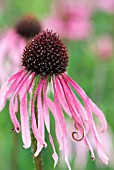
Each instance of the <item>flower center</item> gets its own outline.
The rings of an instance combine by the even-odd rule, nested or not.
[[[28,71],[35,72],[38,76],[38,74],[43,75],[57,75],[66,71],[66,66],[67,68],[69,58],[66,47],[59,37],[55,32],[47,30],[48,31],[44,31],[33,38],[27,45],[24,50],[22,60],[22,64]]]
[[[41,32],[41,26],[38,20],[32,15],[27,15],[23,17],[23,19],[22,17],[18,23],[17,23],[15,28],[18,34],[28,39],[34,36],[40,32]]]

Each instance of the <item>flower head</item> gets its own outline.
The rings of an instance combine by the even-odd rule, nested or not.
[[[41,32],[41,25],[39,21],[38,21],[36,17],[31,14],[27,14],[29,15],[26,15],[20,19],[17,23],[15,27],[15,29],[19,35],[22,35],[20,36],[24,37],[28,39],[31,38],[40,32]]]
[[[6,81],[8,77],[15,73],[19,68],[21,64],[21,59],[23,48],[25,47],[27,40],[37,34],[41,31],[41,27],[39,22],[34,16],[30,15],[27,15],[23,17],[17,23],[14,28],[11,28],[1,35],[0,40],[0,85]]]
[[[53,10],[51,16],[47,18],[44,22],[44,28],[48,28],[47,27],[56,31],[63,37],[67,39],[72,39],[74,40],[81,39],[85,38],[89,36],[91,31],[91,23],[90,19],[91,15],[91,10],[89,6],[87,4],[83,3],[75,2],[72,0],[60,0],[62,1],[57,1],[53,6]]]
[[[43,76],[50,75],[57,75],[66,71],[66,68],[68,64],[68,56],[67,51],[65,46],[60,39],[55,33],[48,31],[46,32],[44,32],[38,35],[31,41],[28,44],[25,48],[22,59],[22,65],[27,69],[25,70],[30,71],[35,73],[38,75],[45,75]]]
[[[53,116],[55,120],[55,127],[56,135],[60,150],[64,150],[65,160],[67,164],[69,169],[71,169],[68,160],[69,151],[67,133],[65,119],[63,112],[63,109],[69,117],[73,120],[75,129],[79,132],[80,136],[81,137],[77,138],[77,132],[72,132],[72,137],[75,141],[79,141],[83,140],[87,146],[90,150],[92,159],[95,158],[93,150],[91,145],[87,136],[90,130],[91,131],[95,139],[96,144],[98,153],[102,161],[106,164],[108,163],[108,159],[105,153],[104,149],[97,132],[92,112],[100,119],[102,126],[102,131],[106,131],[107,127],[107,124],[104,116],[100,109],[95,105],[78,84],[71,79],[65,72],[68,64],[68,53],[66,48],[60,37],[56,33],[52,31],[47,30],[42,32],[34,37],[28,44],[25,48],[23,53],[22,62],[22,68],[5,83],[2,87],[0,92],[0,96],[2,100],[0,104],[0,111],[4,107],[6,99],[9,95],[13,92],[10,102],[9,109],[10,107],[10,116],[16,132],[20,132],[20,127],[22,131],[22,137],[25,149],[31,146],[31,141],[29,127],[29,118],[27,108],[27,97],[26,99],[27,92],[33,88],[34,92],[30,100],[31,106],[31,123],[33,134],[37,141],[37,149],[34,155],[37,156],[44,146],[46,146],[45,137],[45,124],[47,130],[49,134],[49,138],[54,152],[52,156],[55,162],[54,167],[57,164],[58,158],[54,145],[53,138],[50,132],[50,121],[49,110],[51,111]],[[50,82],[53,88],[54,94],[54,102],[46,95],[47,87]],[[16,116],[17,95],[19,95],[20,102],[20,106],[21,128],[19,122]],[[84,107],[80,102],[71,89],[70,86],[74,88],[84,103]],[[35,98],[37,101],[37,115],[38,121],[35,116],[34,102]],[[8,86],[10,83],[10,87]]]

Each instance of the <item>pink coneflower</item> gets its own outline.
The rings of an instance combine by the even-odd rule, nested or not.
[[[102,126],[102,131],[106,131],[107,127],[107,123],[103,114],[100,109],[96,106],[86,94],[80,86],[69,77],[66,73],[66,68],[68,64],[69,58],[67,50],[64,44],[59,36],[55,32],[47,30],[35,36],[28,44],[25,48],[23,53],[22,62],[22,68],[15,74],[2,86],[0,93],[0,98],[2,99],[0,105],[0,110],[2,110],[5,104],[6,100],[9,95],[13,93],[12,98],[11,96],[9,107],[11,120],[14,126],[15,132],[19,133],[21,128],[22,133],[22,139],[24,144],[24,148],[29,148],[31,145],[31,140],[29,128],[29,116],[27,110],[27,93],[33,86],[33,91],[30,103],[31,103],[31,125],[34,136],[37,141],[37,149],[33,156],[38,155],[44,146],[46,146],[45,139],[44,124],[49,134],[50,142],[52,146],[54,152],[52,156],[55,161],[54,167],[58,161],[58,157],[55,149],[53,139],[50,132],[50,121],[49,110],[51,111],[53,116],[55,120],[55,131],[58,143],[59,143],[60,149],[64,151],[65,156],[65,160],[67,164],[69,169],[71,169],[68,160],[69,151],[67,133],[65,120],[63,112],[63,109],[69,117],[73,120],[75,129],[80,133],[80,139],[77,138],[77,132],[72,132],[72,138],[77,141],[83,140],[91,152],[91,156],[93,161],[95,158],[94,153],[91,145],[87,136],[90,131],[93,135],[95,139],[98,153],[100,157],[105,164],[108,164],[108,159],[106,155],[102,144],[99,138],[94,121],[92,112],[100,119]],[[21,127],[19,122],[16,117],[17,95],[19,95],[20,105],[20,109]],[[47,87],[51,82],[53,89],[54,102],[46,95]],[[73,87],[82,100],[85,106],[82,105],[71,89]],[[37,114],[38,122],[35,116],[34,101],[37,98]]]
[[[24,46],[25,48],[26,42],[27,40],[32,37],[39,33],[41,31],[41,27],[39,22],[34,16],[30,15],[26,15],[20,19],[15,26],[15,27],[10,29],[6,32],[1,35],[0,40],[0,84],[4,83],[7,79],[7,78],[13,74],[18,70],[20,65],[21,65],[21,57]]]
[[[98,0],[96,1],[95,1],[97,8],[106,12],[113,13],[114,13],[114,0]]]
[[[79,2],[75,2],[72,0],[61,0],[63,1],[58,1],[54,4],[52,13],[44,22],[44,28],[48,28],[47,27],[56,31],[63,37],[67,39],[72,39],[74,40],[81,39],[85,38],[89,36],[91,31],[91,20],[90,22],[91,12],[92,11],[90,8],[87,4]]]
[[[93,50],[96,55],[100,58],[104,60],[107,59],[111,58],[113,56],[114,48],[114,44],[112,39],[111,36],[107,35],[103,35],[105,36],[102,36],[97,39],[96,40],[93,44],[92,47]]]

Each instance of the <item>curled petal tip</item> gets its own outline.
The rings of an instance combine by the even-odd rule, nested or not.
[[[15,130],[18,134],[20,131],[20,127],[16,127]]]
[[[25,149],[30,148],[31,144],[30,142],[30,144],[26,145],[28,144],[24,144],[23,147]]]
[[[47,147],[47,143],[45,142],[44,141],[43,147],[47,148],[45,147]]]
[[[95,157],[91,157],[92,161],[96,160],[95,159]]]
[[[109,163],[109,158],[108,157],[103,161],[105,165],[108,165]]]
[[[37,157],[38,156],[38,152],[36,151],[33,156],[33,157]]]
[[[55,168],[58,162],[58,158],[57,154],[53,154],[52,156],[54,160],[54,168]]]
[[[38,147],[35,153],[34,152],[34,157],[37,157],[41,151],[43,146],[44,145],[40,145],[39,148]]]

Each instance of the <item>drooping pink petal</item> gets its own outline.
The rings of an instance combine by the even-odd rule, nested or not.
[[[95,158],[94,152],[92,147],[87,137],[85,137],[84,140],[85,143],[88,147],[91,153],[91,157],[93,161]]]
[[[18,112],[18,98],[19,97],[15,96],[15,102],[14,100],[15,110],[14,108],[15,112]]]
[[[0,91],[0,96],[2,100],[0,104],[0,110],[2,110],[5,104],[6,100],[6,99],[10,94],[11,93],[14,91],[16,86],[18,82],[21,78],[23,79],[25,74],[21,68],[21,71],[20,71],[14,75],[7,81],[6,82],[1,88]],[[8,84],[11,80],[15,79],[14,81],[8,90],[7,92]],[[24,75],[21,74],[23,73]],[[22,75],[22,78],[21,76]]]
[[[103,146],[98,135],[95,125],[95,123],[93,123],[94,135],[93,133],[95,140],[97,149],[99,157],[100,157],[103,163],[107,165],[109,160],[109,159],[105,153],[104,147]]]
[[[23,70],[22,70],[20,71],[14,75],[1,87],[0,92],[0,96],[2,100],[0,104],[0,110],[2,110],[4,108],[7,97],[13,92],[14,92],[17,87],[18,87],[18,83],[21,82],[26,74],[26,72],[25,74]],[[8,85],[11,80],[14,80],[12,84],[11,85],[7,91]]]
[[[35,114],[34,105],[34,101],[31,96],[31,119],[32,123],[31,121],[32,127],[32,129],[34,136],[39,143],[40,141],[40,144],[46,147],[47,147],[47,145],[40,133],[38,127],[37,126]],[[41,87],[41,81],[40,81],[34,95],[34,99],[36,98],[38,91],[40,85]],[[37,157],[37,153],[36,151],[36,155]],[[38,151],[38,148],[37,149]]]
[[[8,82],[9,82],[17,78],[22,74],[25,69],[26,68],[21,68],[18,72],[9,78]]]
[[[81,117],[83,117],[84,122],[85,121],[88,121],[88,119],[86,111],[82,104],[80,102],[74,94],[68,85],[67,81],[63,81],[65,80],[60,77],[58,77],[62,84],[63,84],[63,88],[65,85],[66,89],[66,92],[65,92],[70,98],[71,103],[72,101],[72,105],[75,109],[76,108],[77,111]],[[65,88],[62,89],[65,90]]]
[[[46,96],[47,84],[47,77],[44,82],[43,91],[43,107],[44,115],[44,119],[46,126],[47,129],[50,134],[50,121],[48,109],[46,100]]]
[[[20,97],[20,101],[22,99],[25,94],[25,93],[29,92],[30,89],[32,89],[32,87],[35,75],[34,73],[32,74],[28,77],[28,78],[25,83],[27,83],[25,85],[26,87],[23,86],[21,90],[22,91]],[[22,90],[23,88],[23,92]]]
[[[97,126],[97,130],[99,133],[99,135],[103,144],[104,144],[104,146],[103,151],[105,147],[105,150],[109,158],[109,165],[110,167],[114,167],[114,155],[113,157],[114,153],[113,155],[114,151],[114,142],[113,144],[114,139],[114,135],[109,125],[108,126],[108,127],[107,131],[103,133],[101,132],[100,131],[101,127],[100,129],[100,126]],[[98,167],[103,165],[100,163],[98,156],[96,162]],[[95,141],[92,140],[94,139],[90,136],[92,141],[94,145],[94,148],[96,151],[97,147],[95,144]]]
[[[48,107],[52,113],[54,117],[55,121],[55,125],[56,135],[59,145],[59,150],[63,150],[63,143],[62,134],[60,122],[58,117],[54,103],[47,97],[46,99]]]
[[[20,113],[21,123],[22,133],[22,137],[24,145],[23,147],[25,148],[29,148],[31,145],[31,140],[29,126],[29,118],[27,108],[27,102],[26,95],[32,85],[34,79],[34,75],[32,79],[28,84],[27,90],[26,87],[22,86],[24,87],[24,90],[21,90],[19,96],[20,94]]]
[[[70,88],[67,82],[68,81],[66,81],[60,76],[58,76],[59,81],[60,81],[65,95],[67,99],[67,104],[69,107],[71,111],[73,117],[75,121],[75,125],[79,128],[83,138],[84,132],[87,132],[85,133],[89,132],[90,128],[89,130],[89,124],[88,120],[89,121],[88,117],[87,112],[83,106],[74,94]]]
[[[107,129],[107,124],[106,119],[102,111],[97,107],[95,103],[93,103],[90,99],[89,103],[90,101],[90,105],[91,109],[95,115],[97,115],[100,120],[100,121],[102,125],[102,132],[106,131]]]
[[[85,169],[86,165],[88,160],[87,161],[88,155],[88,145],[86,146],[85,142],[84,144],[84,139],[79,142],[74,140],[73,140],[71,135],[68,135],[69,145],[69,150],[71,154],[69,156],[69,160],[71,163],[73,159],[74,160],[74,164],[72,164],[73,168],[74,169],[78,169],[78,167],[81,169]],[[68,118],[66,122],[67,128],[67,130],[69,134],[74,131],[75,131],[75,129],[73,125],[73,121],[69,119]],[[64,162],[63,158],[63,153],[62,155],[60,154],[61,157],[60,158],[61,166],[62,164],[64,168],[63,160]],[[75,160],[74,158],[75,156]],[[82,161],[83,159],[83,163]]]
[[[38,91],[37,96],[38,94],[37,102],[37,106],[38,114],[37,112],[38,118],[38,128],[39,132],[43,139],[45,141],[44,137],[45,138],[44,132],[45,134],[44,129],[44,120],[43,116],[42,101],[41,93],[42,91],[43,81],[41,81],[41,82],[38,86]],[[38,156],[38,155],[42,149],[43,148],[43,144],[42,146],[41,143],[40,144],[38,140],[37,143],[37,149],[34,155],[35,157]]]
[[[5,98],[6,98],[13,92],[17,90],[18,86],[22,83],[24,78],[25,78],[26,74],[27,73],[22,72],[21,76],[20,74],[19,77],[15,78],[7,92]]]
[[[27,109],[27,103],[26,94],[25,94],[20,102],[20,115],[21,121],[22,135],[23,143],[24,143],[23,147],[25,148],[29,148],[31,145],[31,140],[29,126],[29,121]]]
[[[57,93],[59,100],[60,103],[66,113],[71,117],[71,113],[68,107],[65,96],[64,95],[63,90],[60,85],[59,81],[57,81],[57,89],[58,87]]]
[[[89,118],[92,124],[93,120],[91,112],[91,110],[98,116],[100,120],[102,125],[103,131],[105,131],[107,127],[107,123],[105,117],[103,115],[102,111],[96,107],[96,106],[88,97],[81,87],[68,76],[65,74],[64,75],[68,81],[70,83],[80,96],[84,102],[87,110],[87,114],[89,114]]]
[[[98,150],[98,154],[100,158],[105,165],[108,165],[109,159],[106,155],[104,149],[104,148],[101,143],[98,143],[97,146]]]
[[[90,128],[93,132],[95,136],[96,136],[93,123],[94,121],[93,122],[93,117],[90,105],[89,103],[90,99],[89,98],[81,87],[68,76],[69,75],[64,74],[63,78],[66,78],[66,82],[67,80],[73,87],[77,92],[82,99],[85,105],[87,112],[88,118],[88,122],[90,126]]]
[[[30,75],[29,73],[26,77],[25,75],[23,79],[21,77],[21,79],[17,84],[14,91],[14,95],[17,95],[19,92],[23,87],[28,80]]]
[[[15,106],[15,102],[14,100],[17,93],[18,93],[22,86],[21,87],[19,83],[20,83],[20,80],[22,85],[23,85],[24,82],[21,80],[23,79],[25,74],[23,70],[19,71],[14,77],[13,75],[13,79],[15,76],[15,79],[11,86],[10,87],[8,91],[7,92],[7,88],[8,84],[12,77],[5,83],[6,84],[2,86],[0,93],[2,100],[0,107],[1,111],[2,110],[5,104],[6,100],[6,99],[10,93],[14,92],[14,93],[10,101],[9,109],[10,111],[10,115],[12,122],[14,125],[16,132],[19,132],[20,130],[20,125],[16,117],[15,111],[16,112]],[[19,87],[19,89],[17,88],[15,87]]]
[[[47,77],[46,80],[44,80],[43,95],[43,107],[44,119],[48,133],[49,133],[49,139],[52,146],[52,148],[54,152],[52,156],[54,160],[54,167],[57,165],[58,159],[57,153],[56,153],[54,144],[52,136],[50,133],[50,119],[49,121],[50,117],[49,119],[49,113],[47,105],[46,97],[46,93],[47,87],[46,88],[47,84]]]
[[[70,170],[71,170],[70,163],[69,165],[68,158],[68,146],[67,135],[65,122],[63,113],[61,108],[60,105],[57,94],[57,91],[54,78],[53,77],[53,81],[54,95],[54,101],[55,105],[58,115],[62,130],[63,136],[64,151],[65,153],[65,160],[69,169]]]
[[[94,123],[92,114],[90,105],[89,101],[90,103],[90,100],[86,94],[78,84],[73,81],[70,77],[65,74],[64,75],[63,77],[67,78],[66,79],[73,87],[78,93],[84,102],[84,103],[86,107],[89,120],[89,122],[88,120],[90,126],[90,130],[91,130],[94,136],[96,142],[96,146],[98,146],[98,150],[101,150],[101,152],[97,151],[102,155],[99,155],[101,159],[104,163],[108,164],[108,158],[105,153],[103,149],[100,149],[103,147],[101,142],[98,136],[98,134]],[[105,155],[104,157],[102,156]]]
[[[12,122],[14,126],[15,131],[18,133],[20,132],[20,126],[19,121],[18,121],[16,116],[15,109],[14,100],[15,96],[13,95],[10,100],[9,107],[10,117]]]
[[[34,110],[34,106],[32,103],[31,107],[32,113],[31,118],[32,116],[31,120],[32,120],[31,124],[32,122],[32,130],[35,137],[41,144],[42,145],[46,147],[47,147],[47,145],[45,141],[43,141],[42,137],[39,133],[36,123],[36,120]]]
[[[82,136],[81,139],[78,140],[82,140],[82,139],[84,136],[84,128],[83,124],[82,119],[76,110],[75,107],[73,109],[72,105],[73,103],[72,102],[74,99],[72,95],[70,95],[70,90],[63,80],[59,79],[60,82],[63,89],[64,94],[66,98],[67,104],[69,108],[69,109],[71,112],[73,118],[75,122],[75,124]],[[56,80],[56,84],[58,88],[58,86],[57,79]]]
[[[58,156],[55,150],[55,148],[52,136],[50,135],[49,134],[49,139],[52,146],[52,148],[54,152],[52,155],[52,156],[54,160],[54,168],[55,168],[58,162]]]
[[[81,118],[79,114],[79,111],[78,113],[76,108],[74,111],[75,106],[74,109],[72,106],[74,105],[74,101],[75,99],[73,94],[72,94],[70,89],[67,83],[65,82],[63,81],[65,80],[63,80],[58,77],[62,87],[64,94],[66,98],[67,104],[69,107],[72,114],[72,116],[77,122],[77,119],[79,123],[82,124],[80,121],[81,121],[80,118]],[[56,81],[57,86],[58,84],[57,79]],[[77,116],[76,118],[74,117]]]
[[[10,115],[13,125],[14,123],[15,131],[18,133],[20,130],[20,125],[16,117],[15,108],[14,101],[15,97],[19,92],[27,80],[29,76],[29,75],[25,77],[24,78],[24,79],[17,83],[17,88],[15,90],[13,95],[10,100],[10,104],[9,107],[10,111]]]
[[[88,97],[82,88],[73,80],[67,75],[66,74],[62,74],[63,79],[66,79],[67,82],[71,84],[73,88],[77,91],[78,94],[82,99],[84,103],[86,108],[89,121],[90,126],[94,126],[92,125],[93,123],[93,118],[92,113],[90,107],[88,103],[89,99]]]

